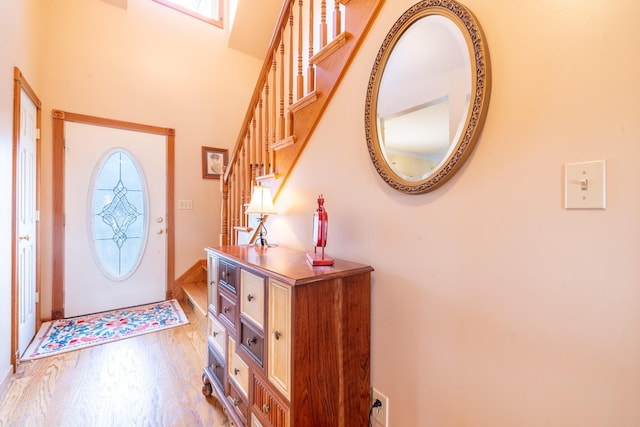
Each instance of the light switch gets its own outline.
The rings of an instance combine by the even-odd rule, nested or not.
[[[606,199],[605,160],[599,160],[597,161],[574,163],[569,163],[565,165],[565,209],[606,209]]]

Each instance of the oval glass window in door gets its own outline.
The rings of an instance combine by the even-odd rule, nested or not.
[[[143,254],[147,238],[148,210],[148,197],[143,173],[134,157],[127,151],[121,148],[116,148],[106,153],[96,165],[90,189],[92,195],[88,198],[89,204],[89,214],[91,246],[97,263],[104,275],[115,281],[124,280],[134,272],[139,264]]]

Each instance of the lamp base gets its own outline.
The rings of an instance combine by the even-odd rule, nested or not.
[[[330,266],[334,264],[334,259],[324,257],[323,255],[313,252],[307,252],[306,255],[307,261],[313,266]]]
[[[254,241],[254,242],[250,244],[250,246],[259,247],[272,247],[277,245],[272,245],[268,243],[266,238],[257,237]]]

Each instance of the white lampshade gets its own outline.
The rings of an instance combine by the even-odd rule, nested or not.
[[[254,186],[250,203],[246,210],[246,214],[275,214],[276,212],[273,203],[270,188],[263,186]]]

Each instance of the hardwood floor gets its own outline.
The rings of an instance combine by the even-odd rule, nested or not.
[[[188,304],[182,303],[183,308],[191,323],[187,325],[51,357],[21,363],[0,399],[0,426],[92,427],[149,426],[230,426],[217,400],[203,396],[201,376],[206,362],[206,319]]]

